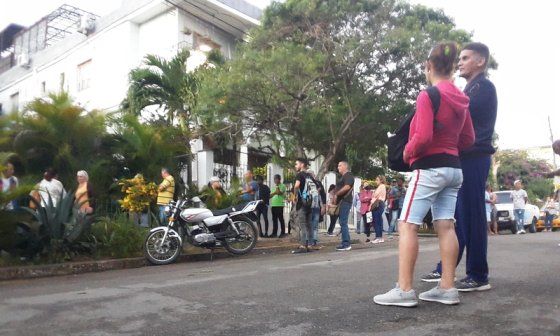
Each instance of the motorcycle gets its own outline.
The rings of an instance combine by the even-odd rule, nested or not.
[[[161,265],[173,263],[180,255],[185,241],[194,246],[213,250],[217,247],[223,247],[230,253],[234,255],[244,255],[252,251],[256,244],[258,235],[255,211],[260,201],[251,201],[247,203],[218,210],[210,210],[205,207],[199,197],[190,198],[182,197],[175,201],[171,201],[165,209],[165,215],[168,219],[167,226],[156,227],[150,231],[143,245],[145,257],[152,264]]]

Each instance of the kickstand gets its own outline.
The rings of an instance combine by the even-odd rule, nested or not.
[[[210,261],[213,262],[214,256],[214,248],[211,248]]]

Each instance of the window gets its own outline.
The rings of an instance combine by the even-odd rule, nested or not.
[[[90,88],[91,82],[91,77],[92,61],[91,59],[89,60],[84,62],[78,65],[78,72],[77,76],[78,80],[78,88],[77,86],[78,91],[82,91],[87,89]]]
[[[10,97],[11,108],[12,112],[15,112],[19,110],[19,92],[13,93]]]

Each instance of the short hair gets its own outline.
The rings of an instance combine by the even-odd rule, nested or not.
[[[281,180],[281,175],[279,174],[275,174],[274,176],[274,180],[275,179]]]
[[[457,56],[457,46],[455,42],[442,42],[433,47],[429,55],[428,60],[434,68],[434,71],[438,74],[447,76],[452,74],[454,70],[456,62]]]
[[[161,172],[164,172],[169,173],[169,169],[166,167],[162,167],[161,170]]]
[[[340,161],[339,164],[343,164],[344,165],[349,169],[350,167],[348,162],[346,161]]]
[[[256,177],[256,181],[259,182],[264,182],[264,179],[262,175],[259,175]]]
[[[296,161],[301,163],[306,167],[307,167],[309,166],[309,162],[306,158],[300,157],[301,158],[297,158]]]
[[[485,59],[485,65],[484,63],[485,68],[488,65],[490,56],[489,49],[485,44],[478,42],[472,42],[465,45],[462,50],[470,50],[476,53]]]

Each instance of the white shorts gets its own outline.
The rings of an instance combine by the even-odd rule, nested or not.
[[[457,168],[442,167],[444,168],[420,169],[413,171],[413,176],[409,184],[400,218],[398,218],[402,221],[418,225],[422,225],[425,217],[431,208],[433,221],[442,220],[455,220],[455,212],[458,192],[462,184],[463,179],[462,170]]]

